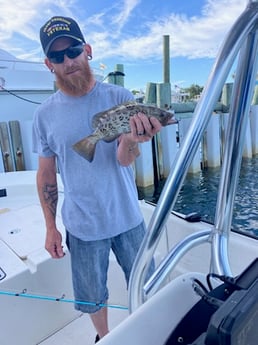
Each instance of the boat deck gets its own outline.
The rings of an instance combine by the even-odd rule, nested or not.
[[[96,332],[87,314],[80,314],[77,318],[68,324],[63,328],[38,344],[43,345],[89,345],[94,344]],[[128,312],[124,310],[109,310],[109,321],[110,330],[112,330],[119,324],[128,316]]]

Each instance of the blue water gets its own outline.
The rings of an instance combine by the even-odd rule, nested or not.
[[[174,210],[186,214],[193,212],[197,212],[203,220],[213,223],[215,216],[218,189],[221,168],[209,168],[195,174],[188,174],[185,180],[176,202]],[[235,230],[252,234],[258,237],[258,156],[251,159],[243,159],[241,169],[237,190],[234,207],[232,223],[232,228]],[[165,182],[163,179],[158,186],[141,190],[139,194],[147,200],[157,203],[161,191]]]

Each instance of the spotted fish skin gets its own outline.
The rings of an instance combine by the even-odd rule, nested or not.
[[[138,113],[144,113],[148,117],[154,117],[158,119],[163,127],[164,126],[177,123],[177,120],[173,119],[173,113],[156,107],[135,102],[127,102],[107,110],[94,115],[92,122],[92,125],[95,130],[92,134],[84,138],[73,145],[73,148],[77,153],[90,162],[93,162],[96,145],[100,139],[106,142],[111,142],[124,133],[128,133],[131,131],[130,126],[130,117]]]

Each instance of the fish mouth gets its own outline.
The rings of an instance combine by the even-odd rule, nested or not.
[[[177,124],[178,122],[179,121],[175,118],[171,118],[167,121],[167,125]]]

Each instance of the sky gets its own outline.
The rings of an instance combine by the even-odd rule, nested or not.
[[[131,90],[135,89],[144,91],[148,82],[158,83],[163,81],[163,39],[165,35],[169,35],[170,49],[170,80],[172,89],[177,87],[186,88],[194,84],[205,86],[219,49],[229,30],[235,21],[247,5],[248,0],[124,0],[54,0],[17,0],[13,2],[6,0],[0,0],[0,49],[5,50],[17,58],[29,61],[43,61],[44,57],[39,40],[39,29],[49,18],[55,15],[69,16],[75,19],[79,24],[87,42],[92,46],[93,52],[92,68],[97,69],[105,76],[116,69],[116,64],[124,64],[125,87]]]

